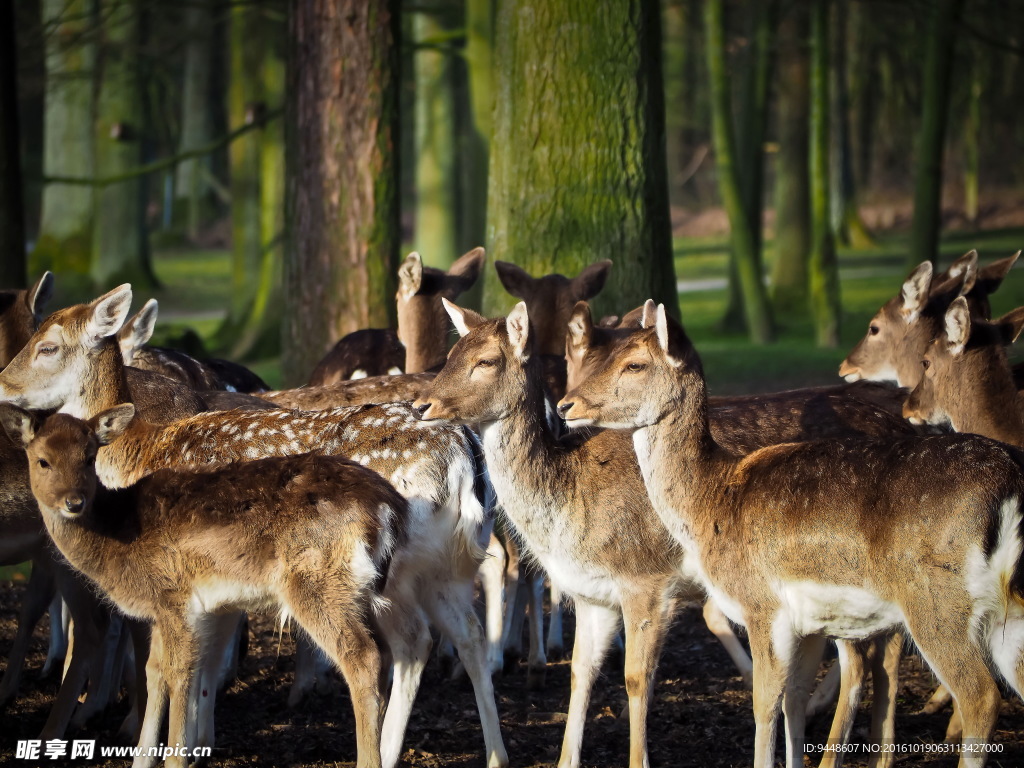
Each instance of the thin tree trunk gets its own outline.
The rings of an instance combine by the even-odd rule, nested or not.
[[[90,0],[43,0],[43,25],[51,27],[46,42],[46,86],[44,128],[44,175],[92,178],[95,174],[94,155],[94,122],[95,118],[94,83],[97,49],[91,38],[81,39],[92,23]],[[39,238],[30,257],[30,272],[36,275],[47,269],[61,275],[61,290],[71,295],[91,293],[93,287],[90,275],[93,233],[94,191],[91,187],[61,184],[47,184],[43,190]]]
[[[981,104],[984,85],[982,52],[975,50],[971,63],[970,97],[964,127],[965,171],[964,169],[964,207],[965,217],[972,226],[977,226],[979,214],[979,169],[980,163],[979,138],[981,127]]]
[[[416,92],[415,111],[416,157],[416,208],[414,245],[428,264],[447,269],[456,257],[457,221],[457,193],[458,181],[455,149],[456,121],[454,58],[439,44],[453,28],[452,9],[442,2],[429,11],[421,10],[414,13],[414,32],[417,48],[414,59]]]
[[[393,0],[301,0],[289,5],[288,121],[286,125],[286,219],[289,229],[286,241],[282,367],[289,385],[306,380],[314,365],[340,336],[366,326],[390,326],[394,313],[394,282],[400,235],[398,200],[398,4]]]
[[[664,303],[670,312],[678,312],[672,257],[664,148],[664,98],[660,64],[660,11],[656,0],[628,0],[612,3],[579,4],[532,0],[510,0],[500,5],[495,33],[496,46],[494,135],[491,145],[488,202],[488,250],[498,258],[514,262],[535,276],[553,272],[574,275],[595,261],[610,257],[616,264],[611,280],[594,303],[597,314],[618,314],[651,298]],[[484,307],[491,315],[506,312],[515,301],[505,293],[493,270],[487,270]]]
[[[740,158],[732,128],[729,79],[726,69],[725,38],[722,0],[706,0],[704,11],[712,119],[712,132],[719,186],[730,224],[732,253],[742,297],[748,332],[752,341],[761,344],[769,342],[774,338],[773,322],[757,254],[757,239],[753,232],[760,222],[754,223],[746,206],[737,162]]]
[[[776,314],[792,318],[802,318],[808,316],[808,263],[811,237],[810,228],[810,205],[809,138],[810,116],[809,17],[805,3],[793,4],[780,24],[780,56],[776,106],[779,149],[777,155],[775,181],[775,255],[772,271],[772,299]]]
[[[139,53],[142,46],[142,9],[138,3],[121,0],[105,0],[101,5],[104,34],[99,53],[99,86],[95,131],[96,174],[100,176],[116,175],[142,166],[145,127]],[[149,261],[148,239],[145,222],[146,179],[141,177],[100,187],[95,194],[96,203],[92,276],[98,287],[102,288],[129,281],[141,287],[155,287],[156,279]]]
[[[840,330],[840,301],[838,267],[835,249],[835,239],[831,223],[830,180],[829,12],[831,0],[815,0],[811,21],[811,69],[810,160],[809,165],[810,177],[812,237],[809,264],[809,288],[816,340],[819,346],[838,347]]]
[[[908,262],[911,266],[926,260],[936,260],[941,224],[941,207],[943,154],[948,118],[950,83],[956,34],[956,26],[963,0],[935,0],[929,22],[925,60],[922,72],[923,89],[921,121],[917,139],[914,179],[914,206]]]
[[[0,255],[0,288],[23,288],[27,283],[25,244],[23,191],[17,84],[17,69],[14,4],[12,0],[0,0]]]
[[[185,9],[185,26],[188,36],[186,44],[181,113],[182,117],[179,153],[207,144],[214,139],[213,115],[210,108],[210,95],[214,33],[213,5],[209,3],[196,3]],[[209,220],[212,201],[209,186],[206,180],[213,166],[209,157],[184,160],[177,168],[175,178],[175,199],[179,217],[189,238],[195,238],[204,224]]]

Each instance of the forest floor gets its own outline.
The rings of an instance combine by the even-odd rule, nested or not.
[[[255,766],[351,766],[355,758],[354,723],[344,686],[339,682],[333,694],[319,694],[294,711],[285,704],[293,673],[290,638],[279,638],[271,617],[256,617],[252,625],[249,654],[241,663],[239,678],[222,693],[217,705],[217,744],[211,764],[223,768]],[[699,610],[682,610],[669,636],[660,665],[649,721],[649,745],[651,766],[724,768],[751,764],[754,731],[750,697],[721,647],[702,624]],[[422,768],[474,768],[485,765],[482,739],[472,691],[466,682],[448,683],[435,659],[428,665],[406,736],[402,764]],[[565,660],[549,665],[545,691],[527,691],[523,665],[497,680],[498,705],[504,738],[513,768],[554,765],[558,758],[567,709],[570,684],[570,663]],[[918,657],[908,655],[902,663],[897,720],[898,766],[955,766],[955,758],[934,753],[940,745],[949,714],[915,715],[931,693],[935,681]],[[626,703],[621,656],[609,656],[589,707],[582,765],[609,768],[628,764],[628,724],[623,712]],[[39,682],[36,677],[46,651],[38,631],[20,698],[0,716],[0,765],[67,764],[71,761],[22,761],[14,757],[15,742],[38,737],[56,688],[54,681]],[[1024,765],[1024,705],[1008,697],[1002,709],[994,739],[1000,750],[988,763],[996,768]],[[118,744],[114,735],[127,707],[123,703],[70,738],[97,740],[96,759],[74,761],[75,766],[125,766],[126,759],[100,759],[98,747]],[[0,653],[10,648],[22,585],[0,582]],[[861,707],[853,741],[861,750],[867,739],[867,701]],[[828,721],[813,722],[806,741],[816,743],[827,739]],[[846,765],[866,765],[864,755],[852,754]],[[572,644],[571,612],[564,637]],[[816,765],[820,755],[805,758],[805,765]],[[783,760],[780,731],[779,764]]]

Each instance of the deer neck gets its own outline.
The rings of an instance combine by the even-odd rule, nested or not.
[[[444,365],[448,351],[446,339],[447,318],[439,297],[430,297],[429,302],[421,302],[400,309],[398,318],[399,326],[399,336],[406,348],[405,373],[419,373]]]
[[[506,385],[522,392],[522,396],[503,418],[481,424],[480,430],[490,473],[500,496],[520,498],[524,489],[543,491],[546,496],[572,478],[562,477],[559,482],[548,482],[552,476],[558,478],[561,453],[557,449],[546,418],[547,401],[543,393],[543,385],[538,356],[533,354],[521,371],[522,382],[510,381]]]
[[[89,362],[89,375],[84,378],[79,389],[69,397],[60,411],[82,419],[87,419],[102,411],[122,403],[133,402],[126,378],[125,369],[118,344],[112,337],[104,340],[100,348],[91,353],[94,357]]]
[[[714,440],[709,428],[706,392],[701,381],[701,386],[688,386],[686,396],[678,407],[669,409],[665,415],[653,424],[637,429],[633,434],[634,449],[653,507],[675,539],[689,549],[694,549],[703,528],[714,524],[706,521],[701,513],[710,495],[716,494],[722,483],[721,474],[733,461]]]
[[[969,397],[961,397],[953,408],[949,409],[951,425],[956,432],[977,434],[1019,447],[1024,447],[1024,405],[1021,401],[1007,366],[1005,371],[1000,371],[987,377],[982,385],[976,387]]]

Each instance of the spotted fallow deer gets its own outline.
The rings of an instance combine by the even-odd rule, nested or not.
[[[687,561],[649,507],[627,436],[606,430],[587,440],[564,444],[553,438],[547,425],[540,363],[534,349],[525,304],[520,303],[507,319],[489,320],[445,302],[461,337],[427,394],[414,404],[424,421],[480,425],[484,449],[500,505],[526,549],[572,598],[576,609],[576,637],[572,657],[572,690],[559,767],[579,766],[583,730],[591,689],[610,641],[624,618],[626,637],[625,671],[630,713],[630,767],[647,766],[646,716],[657,662],[668,626],[680,602],[704,602],[704,595],[694,582]],[[704,615],[743,672],[749,672],[749,660],[721,615],[711,606]]]
[[[197,471],[161,471],[120,492],[101,488],[95,470],[96,453],[126,429],[135,411],[131,404],[102,412],[86,423],[66,414],[53,415],[39,428],[30,413],[6,406],[0,413],[4,428],[27,449],[32,487],[49,534],[64,556],[98,585],[125,614],[153,623],[161,641],[161,668],[170,694],[168,745],[186,747],[186,710],[204,617],[225,609],[272,609],[291,616],[340,669],[349,686],[356,721],[357,767],[380,767],[380,655],[371,626],[386,608],[378,593],[404,532],[407,501],[376,473],[342,458],[311,455],[273,458]],[[167,758],[167,765],[186,767],[188,760],[176,754]]]
[[[825,636],[857,640],[896,630],[905,631],[960,704],[964,727],[960,767],[984,765],[1001,698],[987,661],[1020,694],[1024,685],[1024,566],[1022,562],[1024,458],[1017,450],[976,436],[950,435],[903,438],[842,438],[774,446],[740,457],[717,445],[709,429],[706,389],[700,358],[680,325],[650,303],[641,327],[617,343],[606,364],[565,397],[558,409],[571,424],[633,429],[633,445],[653,506],[678,543],[694,557],[700,579],[730,618],[747,628],[754,663],[755,767],[774,766],[776,724],[781,704],[786,716],[787,765],[803,766],[804,705],[801,668],[818,660],[817,648]]]
[[[475,688],[490,768],[506,765],[490,674],[492,665],[500,663],[500,650],[488,648],[472,606],[473,582],[490,535],[492,515],[486,500],[490,486],[474,435],[466,428],[421,425],[409,405],[391,404],[305,413],[280,410],[212,412],[158,427],[136,416],[117,440],[99,450],[96,467],[101,482],[108,488],[126,487],[160,468],[187,469],[216,462],[241,461],[313,451],[350,458],[382,474],[409,502],[409,546],[399,548],[391,564],[385,595],[397,608],[380,619],[395,661],[394,681],[382,733],[382,754],[385,768],[392,768],[397,762],[406,725],[430,645],[427,616],[454,642]],[[26,347],[0,375],[0,399],[28,410],[58,410],[84,419],[131,399],[115,335],[125,320],[131,299],[131,286],[124,285],[87,304],[64,309],[46,319]],[[156,743],[156,723],[142,734],[148,743]]]
[[[914,389],[921,375],[920,361],[928,344],[940,331],[944,314],[954,299],[964,295],[976,316],[988,316],[988,296],[997,289],[1019,256],[1020,252],[977,270],[968,265],[954,270],[948,279],[934,280],[931,262],[924,262],[911,272],[897,296],[887,302],[870,321],[867,334],[854,348],[840,366],[839,375],[849,382],[864,380],[875,381],[891,381],[906,389]]]
[[[425,266],[419,254],[414,252],[407,256],[398,270],[397,312],[398,332],[387,329],[366,329],[342,338],[318,364],[310,378],[310,386],[321,386],[347,380],[388,374],[424,372],[443,365],[447,350],[447,320],[440,302],[442,297],[453,300],[474,285],[484,263],[485,249],[477,247],[468,252],[454,262],[447,271]]]

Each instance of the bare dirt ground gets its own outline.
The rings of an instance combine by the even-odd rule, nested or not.
[[[355,757],[353,718],[343,683],[332,694],[318,695],[295,711],[285,705],[293,670],[290,638],[279,640],[271,617],[254,617],[248,657],[241,664],[240,676],[219,698],[217,712],[217,744],[212,765],[234,768],[246,766],[351,766]],[[650,719],[650,755],[652,767],[703,766],[714,768],[749,765],[753,756],[753,722],[750,698],[722,649],[702,624],[698,610],[686,609],[678,616],[662,657]],[[448,683],[434,660],[426,672],[407,735],[403,764],[423,768],[474,768],[484,766],[483,745],[472,691],[466,682]],[[524,666],[498,680],[497,690],[504,737],[513,768],[554,765],[557,761],[568,703],[570,664],[565,660],[551,665],[544,692],[526,691]],[[628,764],[628,725],[622,711],[626,702],[621,657],[609,657],[590,704],[583,754],[583,766],[622,766]],[[36,679],[45,655],[44,634],[38,631],[19,700],[0,715],[0,765],[25,766],[34,763],[14,758],[16,740],[38,737],[57,684]],[[920,660],[912,655],[903,661],[898,709],[897,742],[910,750],[925,750],[941,742],[948,715],[915,715],[932,691],[933,679]],[[988,764],[1000,768],[1024,765],[1024,706],[1007,696],[994,737],[1001,750]],[[5,658],[15,631],[15,617],[23,586],[0,582],[0,652]],[[116,744],[115,732],[127,708],[124,703],[74,736],[96,740],[98,745]],[[917,752],[900,756],[897,766],[955,766],[955,758]],[[867,702],[861,708],[854,741],[866,742]],[[811,725],[808,742],[825,740],[829,724],[823,721]],[[125,766],[127,761],[98,758],[76,761],[76,765]],[[866,758],[854,755],[846,765],[865,766]],[[571,614],[566,629],[566,645],[572,645]],[[818,756],[805,758],[805,765],[816,765]],[[61,761],[40,760],[38,764],[66,764]]]

